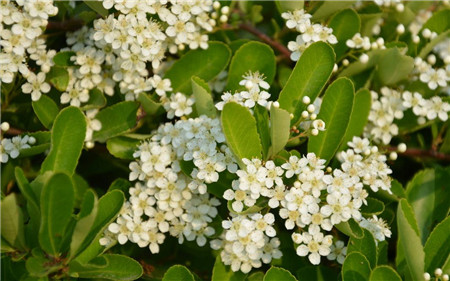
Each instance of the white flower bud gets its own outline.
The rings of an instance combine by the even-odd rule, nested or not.
[[[293,119],[294,118],[294,114],[291,113],[290,115],[290,119]]]
[[[371,45],[371,48],[374,49],[378,49],[379,47],[377,43],[375,42],[374,41]]]
[[[274,101],[272,104],[275,108],[279,108],[280,106],[279,102],[278,101]]]
[[[309,115],[308,111],[303,111],[301,115],[303,119],[304,118],[308,118]]]
[[[403,24],[399,24],[396,29],[396,30],[398,34],[403,34],[405,32],[405,28]]]
[[[372,154],[373,153],[377,153],[378,151],[378,147],[377,146],[373,146],[371,149]]]
[[[431,31],[427,28],[422,31],[422,36],[425,38],[430,38],[432,34],[431,35]]]
[[[348,59],[344,59],[342,62],[342,63],[344,66],[348,66],[349,64],[349,60]]]
[[[425,117],[421,116],[417,119],[418,124],[421,125],[425,124],[426,122],[426,121]]]
[[[366,64],[369,60],[369,56],[366,54],[362,54],[359,59],[363,64]]]
[[[364,155],[368,156],[369,154],[370,156],[371,150],[369,149],[365,149],[364,151]]]
[[[89,141],[85,143],[86,148],[88,149],[92,149],[94,146],[94,142],[90,141]]]
[[[217,19],[218,15],[217,12],[212,12],[211,14],[211,18],[216,19]]]
[[[326,170],[329,174],[330,173],[332,172],[332,168],[331,167],[327,167]]]
[[[302,98],[302,102],[305,104],[310,104],[311,100],[310,100],[309,96],[305,96]]]
[[[445,64],[450,64],[450,55],[446,55],[448,56],[445,56],[444,61]]]
[[[444,281],[448,281],[449,279],[449,275],[448,274],[444,274],[442,278],[443,280]]]
[[[401,3],[396,5],[396,10],[401,13],[402,12],[404,11],[404,5]]]
[[[217,10],[217,8],[218,10],[221,6],[219,1],[214,1],[213,6],[213,8]]]
[[[313,112],[310,116],[311,121],[312,120],[315,120],[317,117],[318,116],[314,113]]]
[[[417,35],[413,35],[412,38],[413,43],[418,44],[420,41],[420,37]]]
[[[443,273],[441,268],[436,268],[434,272],[434,273],[436,277],[440,277],[442,274]]]
[[[391,160],[395,161],[398,157],[397,153],[395,152],[391,152],[389,156],[390,160]]]
[[[221,21],[219,22],[226,23],[228,20],[228,16],[226,15],[221,15],[219,20]]]
[[[5,132],[9,130],[10,128],[10,126],[8,122],[2,122],[0,126],[1,130]]]
[[[336,64],[334,64],[333,71],[333,73],[337,72],[338,68],[338,65]]]
[[[398,151],[401,153],[405,152],[407,148],[406,144],[404,143],[400,143],[398,146]]]
[[[307,108],[307,111],[311,113],[315,111],[315,106],[313,104],[309,104]]]
[[[221,8],[221,13],[227,15],[229,14],[230,10],[229,6],[225,6]]]
[[[179,44],[178,47],[179,50],[182,51],[185,49],[185,45],[183,44]]]
[[[384,46],[385,43],[384,38],[380,37],[379,38],[378,37],[376,41],[378,45],[380,47]]]
[[[425,272],[424,275],[424,279],[427,281],[429,281],[431,278],[430,274],[427,272]]]
[[[32,145],[36,143],[36,139],[32,136],[30,136],[28,140],[28,143]]]
[[[376,24],[378,25],[374,25],[372,29],[372,33],[375,35],[378,35],[380,33],[381,29],[380,25]]]
[[[436,62],[436,56],[432,54],[428,56],[427,59],[428,63],[432,65],[434,65]]]
[[[313,129],[312,128],[311,133],[313,136],[317,136],[319,133],[320,132],[316,129]]]
[[[252,81],[248,80],[247,80],[245,84],[246,89],[248,89],[248,90],[252,89],[254,85]]]
[[[430,39],[434,39],[439,35],[435,32],[432,32],[430,38]]]

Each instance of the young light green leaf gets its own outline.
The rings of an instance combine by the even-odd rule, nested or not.
[[[162,281],[195,281],[194,275],[185,267],[181,265],[175,265],[171,267],[170,267],[164,275]]]
[[[246,277],[246,274],[242,273],[241,271],[233,272],[229,266],[225,266],[221,260],[220,256],[219,254],[216,258],[212,273],[212,277],[211,281],[244,281]]]
[[[371,274],[371,270],[369,262],[363,254],[359,252],[351,252],[346,258],[342,267],[342,281],[355,281],[368,280]]]
[[[228,145],[232,151],[239,160],[243,158],[251,159],[256,158],[261,159],[262,155],[262,148],[259,136],[257,131],[255,118],[253,117],[248,109],[234,102],[230,102],[224,105],[221,118],[223,130]]]
[[[150,96],[143,92],[142,91],[137,99],[141,104],[142,107],[147,114],[152,115],[158,115],[163,113],[164,111],[162,104],[155,101],[150,98]]]
[[[400,81],[406,79],[413,69],[414,67],[414,58],[401,54],[398,48],[394,47],[395,48],[389,48],[385,50],[379,60],[378,65],[377,72],[381,82],[385,85],[391,85],[395,84]]]
[[[213,98],[211,94],[211,90],[209,88],[208,84],[200,78],[194,75],[191,80],[192,84],[192,91],[195,98],[195,104],[198,115],[205,115],[211,118],[216,118],[216,109],[214,105]]]
[[[356,1],[324,1],[322,5],[314,12],[312,19],[314,21],[318,21],[322,19],[326,18],[341,10],[345,9],[351,6]]]
[[[351,237],[348,243],[347,255],[353,252],[357,252],[362,253],[366,257],[372,269],[377,265],[377,246],[373,234],[368,230],[363,228],[364,236],[359,239],[355,237]]]
[[[56,118],[52,130],[50,152],[42,164],[41,169],[42,174],[47,171],[64,172],[70,175],[73,174],[78,162],[84,142],[86,130],[86,122],[84,114],[77,107],[67,107],[60,112]]]
[[[290,114],[286,110],[272,106],[270,110],[270,133],[272,146],[271,149],[271,155],[275,155],[283,149],[287,143],[289,138],[290,132]]]
[[[166,73],[164,78],[170,79],[172,84],[173,92],[181,92],[185,94],[190,94],[192,89],[191,84],[191,76],[197,76],[206,81],[213,79],[217,75],[227,66],[231,55],[231,50],[223,43],[210,41],[208,49],[205,50],[201,49],[191,50],[174,63],[170,69]]]
[[[399,247],[403,247],[402,248],[406,262],[413,280],[422,280],[424,272],[424,262],[425,256],[423,247],[420,238],[416,220],[414,216],[414,213],[411,207],[408,203],[406,199],[401,199],[398,205],[397,214],[397,223],[399,238],[401,241]]]
[[[89,264],[82,264],[75,262],[69,263],[69,276],[79,278],[86,278],[95,279],[99,278],[103,279],[120,280],[136,280],[143,274],[143,270],[140,264],[132,258],[123,255],[113,254],[105,254],[93,259]]]
[[[336,228],[343,233],[350,237],[354,237],[358,239],[361,239],[364,235],[363,229],[360,226],[354,219],[351,219],[346,222],[341,222],[340,224],[336,225]]]
[[[450,29],[450,9],[446,8],[446,9],[441,10],[433,14],[429,20],[424,24],[423,29],[428,29],[439,34],[446,31]]]
[[[332,72],[334,66],[335,56],[333,49],[327,44],[323,42],[317,42],[310,45],[304,52],[295,66],[285,86],[280,93],[279,98],[280,107],[295,115],[292,122],[296,123],[306,105],[302,102],[302,98],[308,95],[313,102],[321,91],[328,80]]]
[[[336,58],[338,59],[349,49],[346,45],[346,41],[352,38],[354,34],[358,33],[360,31],[361,21],[359,15],[352,9],[345,9],[336,14],[330,21],[328,26],[333,29],[333,33],[336,37],[338,42],[337,44],[333,44],[332,46],[336,54]]]
[[[101,130],[93,132],[93,140],[104,142],[108,139],[126,132],[131,129],[136,125],[136,116],[139,105],[139,103],[131,101],[125,101],[113,105],[102,110],[96,115],[96,119],[100,121],[102,125]]]
[[[427,240],[424,248],[425,256],[425,271],[431,273],[437,268],[441,268],[450,258],[450,237],[449,233],[450,225],[450,217],[448,216],[445,220],[438,224],[431,233]]]
[[[402,280],[398,273],[392,268],[391,267],[382,265],[383,266],[377,266],[372,272],[370,276],[370,281],[387,281],[385,280],[394,281],[400,281]]]
[[[94,11],[101,15],[103,17],[107,17],[109,13],[103,6],[103,5],[102,1],[90,1],[84,0],[84,3],[88,6]]]
[[[33,101],[32,104],[33,109],[39,120],[47,129],[50,129],[52,124],[59,112],[59,109],[56,103],[49,97],[45,95],[42,95],[38,101]]]
[[[58,90],[62,92],[65,91],[68,85],[69,81],[69,74],[67,70],[63,67],[58,66],[54,65],[47,74],[46,77],[47,81],[48,81]]]
[[[248,71],[257,72],[264,75],[266,83],[272,84],[276,71],[276,62],[274,53],[271,47],[263,43],[252,41],[242,45],[236,52],[231,61],[228,77],[226,89],[232,91],[240,89],[245,89],[244,86],[239,85],[239,83],[243,78],[243,77]]]
[[[281,280],[286,281],[297,281],[297,280],[288,270],[281,268],[272,266],[266,273],[264,277],[263,281],[277,281]]]
[[[136,150],[138,145],[140,144],[140,140],[135,139],[126,137],[124,136],[117,136],[119,137],[114,137],[107,140],[107,143],[106,141],[108,151],[114,156],[121,159],[131,160],[134,159],[133,154]]]
[[[63,52],[58,52],[53,58],[53,62],[58,66],[73,66],[74,64],[74,62],[70,60],[71,57],[76,55],[76,53],[72,51],[61,51]]]
[[[361,136],[363,132],[365,126],[367,122],[370,111],[371,105],[371,95],[369,89],[361,89],[356,92],[353,106],[349,122],[339,150],[342,150],[346,148],[349,141],[351,141],[354,136]]]
[[[26,246],[25,242],[23,213],[18,204],[17,199],[17,195],[14,193],[12,193],[2,199],[1,204],[1,235],[9,244],[15,248],[20,250],[24,250]]]
[[[333,157],[341,143],[347,129],[353,107],[354,99],[354,89],[353,84],[348,78],[339,78],[329,86],[325,93],[317,118],[322,120],[326,123],[325,131],[321,132],[316,136],[310,136],[308,143],[308,152],[314,152],[319,157],[328,161]]]
[[[304,1],[302,0],[292,1],[294,0],[288,1],[290,0],[276,0],[275,3],[279,12],[281,13],[289,11],[299,10],[303,9],[304,5]]]
[[[41,223],[39,233],[39,242],[43,250],[55,257],[59,255],[60,248],[63,241],[66,228],[71,219],[74,206],[74,190],[73,183],[70,177],[63,173],[57,173],[52,176],[44,186],[42,192],[40,199],[41,215]]]

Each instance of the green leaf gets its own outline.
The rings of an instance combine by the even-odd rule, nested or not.
[[[55,65],[60,66],[73,66],[74,64],[74,62],[69,59],[73,56],[76,56],[76,53],[72,51],[61,51],[63,52],[58,52],[53,58]]]
[[[164,111],[162,104],[155,101],[151,99],[151,97],[145,93],[141,92],[143,93],[140,93],[137,99],[141,104],[142,107],[147,114],[152,115],[158,115],[163,113]]]
[[[343,9],[350,7],[356,1],[324,1],[322,5],[315,11],[312,17],[312,21],[316,22],[317,21],[324,19]]]
[[[263,74],[267,83],[272,84],[276,71],[276,62],[274,53],[271,47],[263,43],[255,41],[250,41],[250,42],[243,44],[236,52],[231,61],[228,76],[226,89],[232,91],[241,89],[241,90],[245,89],[244,86],[240,86],[239,83],[243,78],[243,76],[249,71],[255,72],[257,71],[261,74]]]
[[[436,226],[432,232],[427,240],[424,248],[425,256],[425,271],[431,273],[437,268],[442,268],[445,263],[449,260],[450,256],[450,237],[449,233],[450,225],[450,217],[447,217],[446,219]]]
[[[137,147],[140,143],[140,141],[136,139],[130,138],[123,136],[117,136],[119,137],[115,137],[108,139],[106,143],[109,153],[116,157],[121,159],[132,160],[134,159],[133,154],[136,151]]]
[[[361,238],[351,237],[348,243],[347,255],[353,252],[357,252],[362,253],[366,257],[372,269],[377,265],[377,246],[373,234],[368,230],[363,228],[364,236]]]
[[[105,97],[104,95],[99,89],[95,88],[89,91],[89,100],[80,108],[84,110],[95,109],[101,108],[105,106],[107,102]]]
[[[275,3],[279,12],[281,13],[289,11],[299,10],[303,9],[304,5],[304,1],[302,0],[292,1],[294,0],[288,1],[290,0],[276,0]]]
[[[56,103],[49,97],[45,95],[42,95],[38,101],[33,101],[32,104],[33,109],[39,120],[47,129],[50,129],[52,124],[59,112],[59,109]]]
[[[365,256],[358,252],[351,252],[346,258],[342,267],[342,277],[343,281],[355,281],[368,280],[371,273],[371,269],[368,261]]]
[[[360,18],[356,12],[352,9],[346,9],[338,13],[330,20],[329,27],[333,29],[333,34],[337,37],[338,43],[332,45],[332,46],[336,54],[336,58],[338,59],[349,49],[346,45],[346,41],[352,38],[354,34],[358,33],[360,30],[361,22]]]
[[[86,122],[84,114],[77,107],[67,107],[60,112],[56,118],[52,130],[50,152],[42,164],[41,171],[42,174],[47,171],[61,172],[65,172],[70,175],[74,173],[84,142],[86,130]]]
[[[332,72],[334,65],[335,55],[333,49],[327,44],[323,42],[317,42],[310,45],[304,52],[295,66],[285,86],[280,93],[279,98],[280,107],[295,115],[292,121],[295,123],[300,117],[301,113],[306,106],[302,101],[303,96],[309,96],[312,102],[314,101],[324,87]]]
[[[216,258],[212,273],[212,277],[211,281],[244,281],[246,277],[246,274],[242,273],[241,271],[233,272],[230,267],[231,266],[225,266],[221,260],[220,256],[219,254]]]
[[[341,144],[340,150],[346,149],[348,141],[351,141],[354,136],[361,136],[364,130],[365,125],[367,124],[368,118],[370,112],[371,104],[371,95],[369,90],[365,89],[361,89],[356,92],[355,96],[354,103],[346,131]]]
[[[346,222],[342,222],[337,225],[336,226],[337,229],[343,233],[350,237],[354,237],[360,239],[364,236],[363,230],[358,223],[353,219],[351,219]]]
[[[74,174],[72,178],[73,179],[75,195],[75,207],[77,208],[79,207],[82,200],[86,191],[89,189],[89,185],[85,179],[79,175],[78,174]]]
[[[58,90],[62,92],[65,91],[68,85],[69,81],[69,74],[67,70],[63,67],[62,67],[55,65],[50,70],[47,74],[46,77],[47,81],[48,81]]]
[[[329,267],[321,265],[317,266],[309,265],[311,266],[306,266],[299,269],[296,274],[297,278],[301,281],[318,281],[337,280],[337,277],[338,273],[333,270]]]
[[[283,150],[288,141],[290,133],[290,114],[286,110],[272,106],[270,110],[270,133],[272,146],[271,149],[271,155],[275,155],[282,150]]]
[[[36,139],[36,143],[32,146],[30,148],[22,149],[18,158],[21,158],[33,156],[42,153],[46,151],[50,148],[51,133],[47,131],[40,131],[36,132],[30,133],[25,134]]]
[[[387,281],[385,280],[394,281],[401,281],[402,279],[394,269],[388,266],[377,266],[372,272],[370,276],[370,281]]]
[[[103,17],[107,17],[109,13],[103,6],[103,5],[102,1],[88,1],[84,0],[83,2],[88,6],[94,11],[101,15]]]
[[[114,254],[105,254],[94,259],[88,264],[80,264],[76,262],[69,263],[69,276],[80,278],[98,278],[116,280],[136,280],[143,274],[143,270],[140,264],[132,258],[126,256]]]
[[[346,78],[339,78],[329,86],[325,93],[317,118],[322,120],[326,123],[325,131],[321,132],[316,136],[310,136],[308,143],[308,152],[314,152],[319,157],[328,161],[333,157],[340,145],[345,134],[351,116],[354,100],[354,88],[352,82]]]
[[[450,34],[450,30],[446,30],[448,31],[443,32],[433,39],[422,48],[418,56],[423,59],[432,51],[435,46],[447,38]]]
[[[412,208],[408,203],[406,199],[401,199],[398,205],[397,214],[397,224],[399,236],[401,242],[399,247],[402,247],[407,266],[409,267],[409,271],[411,275],[414,280],[422,280],[424,272],[424,260],[425,256],[424,251],[422,244],[420,240],[419,232]]]
[[[14,193],[12,193],[2,199],[1,204],[1,236],[12,246],[17,249],[21,250],[25,249],[26,245],[25,243],[24,228],[23,212],[18,205],[17,195]]]
[[[39,233],[39,242],[43,250],[54,256],[58,256],[65,232],[67,226],[70,222],[74,206],[74,188],[71,178],[65,174],[61,173],[57,173],[52,176],[44,186],[42,192],[40,200],[41,214],[41,223]]]
[[[385,207],[383,202],[374,198],[367,197],[369,198],[366,198],[368,204],[361,207],[361,213],[365,216],[379,215],[380,214],[384,211]]]
[[[267,159],[270,147],[271,142],[271,138],[269,126],[269,115],[267,109],[257,104],[253,109],[253,114],[255,118],[256,121],[257,131],[259,135],[261,143],[262,149],[262,156],[264,160]]]
[[[27,202],[32,204],[39,210],[37,197],[34,191],[32,190],[30,185],[22,169],[22,168],[17,166],[15,169],[15,176],[17,183],[18,186],[22,195],[26,198]]]
[[[94,222],[90,228],[89,233],[87,234],[77,250],[78,253],[81,252],[88,247],[91,243],[96,242],[95,240],[112,221],[116,218],[119,213],[121,209],[125,199],[123,193],[119,190],[114,190],[107,193],[99,199],[98,203],[97,212]],[[88,262],[88,261],[76,258],[77,261],[83,263]],[[76,256],[77,253],[71,253],[71,257]]]
[[[262,155],[261,152],[262,148],[259,136],[257,131],[255,119],[247,108],[233,102],[230,102],[224,105],[221,118],[223,131],[228,145],[236,157],[236,158],[240,160],[244,158],[250,159],[255,158],[261,159]]]
[[[195,98],[195,104],[198,115],[205,115],[211,118],[216,118],[216,110],[211,92],[207,83],[197,76],[193,76],[191,80],[192,84],[192,91]]]
[[[258,271],[256,272],[255,272],[251,274],[247,277],[246,281],[263,281],[264,276],[264,272]]]
[[[56,265],[52,265],[52,261],[44,257],[37,256],[39,257],[32,256],[26,260],[26,268],[30,275],[30,276],[35,277],[45,277],[49,275],[49,274],[58,270],[61,266],[57,264]]]
[[[385,50],[379,60],[377,70],[378,76],[383,84],[384,85],[391,85],[395,84],[400,81],[406,79],[414,68],[414,58],[401,54],[398,48],[394,47],[395,48],[389,48]]]
[[[297,280],[288,270],[281,268],[272,266],[266,273],[263,280],[266,281],[281,281],[279,280],[288,281],[297,281]]]
[[[431,18],[425,23],[422,29],[422,30],[427,28],[430,30],[439,34],[446,31],[450,29],[450,9],[447,8],[434,13],[433,14]]]
[[[175,265],[171,267],[170,267],[164,275],[162,281],[195,281],[194,275],[185,267],[181,265]]]
[[[199,49],[189,51],[172,65],[172,66],[166,73],[164,78],[170,79],[173,90],[174,93],[179,92],[186,94],[190,94],[192,89],[191,84],[191,76],[197,76],[205,81],[209,81],[219,74],[228,64],[231,54],[231,50],[223,43],[210,41],[208,49],[205,50]]]
[[[93,140],[104,142],[108,139],[115,136],[122,134],[128,131],[133,128],[136,124],[136,116],[139,105],[139,103],[131,101],[125,101],[113,105],[106,108],[102,110],[96,115],[96,119],[100,121],[102,125],[101,130],[93,132]]]

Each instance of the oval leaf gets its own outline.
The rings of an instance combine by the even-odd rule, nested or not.
[[[360,31],[361,21],[358,14],[354,10],[350,9],[346,9],[336,14],[331,20],[328,26],[333,29],[333,33],[336,37],[338,42],[337,44],[332,45],[335,52],[337,60],[349,49],[346,45],[346,41],[352,38],[354,34],[358,33]]]
[[[192,86],[192,91],[195,98],[195,104],[198,115],[205,115],[211,118],[216,118],[216,109],[214,105],[213,98],[211,94],[211,90],[209,88],[208,84],[199,77],[194,76],[191,80]]]
[[[346,258],[342,267],[342,277],[343,281],[355,281],[368,280],[371,273],[371,271],[369,263],[365,256],[358,252],[351,252]]]
[[[394,281],[400,281],[402,280],[398,273],[392,268],[388,266],[377,266],[372,272],[370,276],[370,281],[387,281],[385,280]]]
[[[266,273],[263,280],[266,281],[277,281],[281,280],[286,281],[297,281],[297,280],[288,270],[281,268],[272,266]]]
[[[171,267],[170,267],[164,275],[162,281],[195,281],[195,279],[192,273],[185,267],[181,265],[175,265]]]
[[[270,110],[270,131],[272,147],[271,150],[271,155],[275,155],[282,150],[283,150],[288,141],[290,133],[290,114],[286,110],[272,106]]]
[[[39,120],[47,129],[50,129],[52,124],[59,112],[59,109],[56,103],[49,97],[45,95],[42,95],[38,101],[33,101],[32,104],[33,109]]]
[[[377,246],[374,238],[371,232],[367,229],[363,229],[364,235],[362,238],[351,237],[348,243],[347,254],[355,252],[363,253],[369,262],[370,265],[373,269],[377,264]]]
[[[450,256],[450,237],[449,233],[450,227],[450,217],[448,217],[435,227],[433,231],[430,235],[426,243],[424,248],[425,256],[425,272],[433,272],[437,268],[443,267],[446,261],[448,261]]]
[[[24,223],[23,217],[23,213],[18,205],[16,193],[12,193],[7,196],[1,201],[1,235],[9,244],[15,248],[22,250],[25,248]]]

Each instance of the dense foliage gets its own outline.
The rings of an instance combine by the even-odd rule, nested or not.
[[[448,1],[302,1],[106,0],[102,1],[0,0],[1,164],[1,279],[8,280],[86,279],[187,281],[202,280],[224,281],[381,280],[450,280],[450,134],[448,116],[450,109],[450,7]]]

